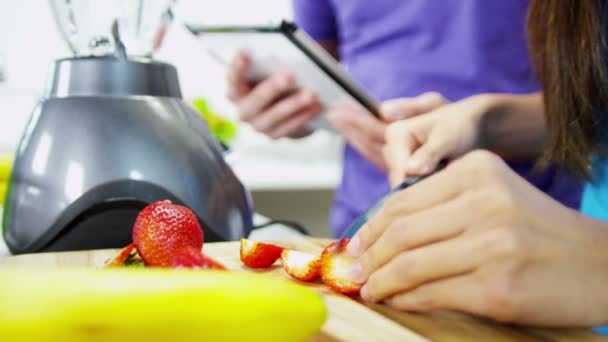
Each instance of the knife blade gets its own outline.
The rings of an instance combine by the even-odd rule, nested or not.
[[[361,215],[355,219],[342,235],[336,246],[340,246],[344,239],[353,237],[362,226],[382,208],[387,201],[396,193],[407,188],[432,175],[440,171],[447,165],[447,161],[440,161],[433,171],[424,175],[408,178],[384,196],[371,207]]]

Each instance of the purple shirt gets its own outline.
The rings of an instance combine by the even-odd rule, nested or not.
[[[351,76],[379,101],[400,97],[415,96],[428,91],[436,91],[453,101],[484,92],[529,93],[539,90],[528,56],[525,33],[525,20],[528,4],[528,0],[462,0],[456,1],[434,0],[294,0],[296,23],[317,40],[338,40],[341,60]],[[330,221],[337,236],[360,214],[367,209],[389,190],[387,175],[347,145],[344,152],[343,178],[336,195]],[[510,163],[516,171],[541,189],[568,206],[578,208],[582,186],[553,169],[537,174],[532,174],[532,163]]]

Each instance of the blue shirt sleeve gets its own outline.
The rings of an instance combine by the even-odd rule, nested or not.
[[[602,335],[608,335],[608,326],[603,326],[605,327],[598,327],[594,329],[595,332]]]
[[[305,31],[313,38],[318,41],[338,40],[338,29],[334,10],[333,6],[329,0],[293,0],[295,23]]]
[[[596,155],[593,160],[592,181],[587,183],[584,190],[580,209],[584,214],[601,220],[608,221],[608,160]]]

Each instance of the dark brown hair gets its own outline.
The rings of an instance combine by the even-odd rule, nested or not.
[[[543,94],[547,127],[548,131],[546,145],[539,162],[543,166],[552,162],[563,166],[576,175],[590,177],[591,155],[596,152],[603,153],[601,131],[602,117],[608,112],[608,84],[605,65],[607,56],[606,53],[605,0],[533,0],[528,13],[528,38],[532,60],[543,88]]]

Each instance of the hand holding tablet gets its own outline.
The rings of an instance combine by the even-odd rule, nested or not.
[[[239,67],[247,67],[246,77],[250,84],[256,84],[261,81],[259,88],[272,87],[279,91],[283,87],[291,87],[298,90],[314,90],[315,95],[305,91],[298,94],[299,100],[294,95],[283,101],[319,102],[321,114],[336,104],[347,102],[360,106],[377,116],[377,103],[349,78],[335,59],[305,33],[292,24],[284,22],[276,27],[188,27],[200,40],[213,58],[229,70],[239,70]],[[319,114],[311,126],[315,128],[330,128],[324,116]],[[247,57],[237,56],[242,51],[247,52]],[[236,90],[248,91],[241,86],[237,86]],[[230,65],[234,61],[242,65]],[[257,87],[252,91],[258,91]],[[316,95],[318,99],[312,99]]]

